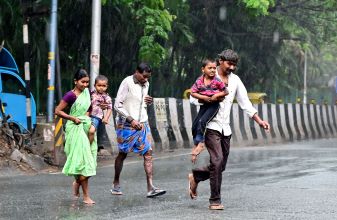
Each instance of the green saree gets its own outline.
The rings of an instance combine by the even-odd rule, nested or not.
[[[73,104],[70,110],[70,115],[74,116],[81,120],[81,123],[77,125],[72,121],[68,120],[66,124],[65,135],[65,146],[64,150],[66,154],[67,159],[62,171],[65,175],[69,176],[76,175],[80,175],[88,177],[91,176],[96,175],[97,157],[97,143],[96,136],[91,146],[89,141],[88,136],[89,129],[91,125],[91,121],[90,117],[86,115],[86,113],[90,106],[90,95],[87,87],[77,98]]]

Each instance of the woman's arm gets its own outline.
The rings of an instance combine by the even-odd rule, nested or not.
[[[67,113],[64,112],[64,110],[68,105],[68,103],[63,100],[62,99],[57,107],[56,105],[55,111],[55,115],[56,115],[62,118],[73,121],[75,124],[79,124],[81,121],[77,118],[67,114]]]

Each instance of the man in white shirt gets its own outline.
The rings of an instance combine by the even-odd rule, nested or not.
[[[132,152],[138,153],[144,157],[144,168],[147,180],[147,197],[150,198],[165,194],[167,192],[153,186],[153,164],[152,157],[151,134],[150,128],[148,124],[148,117],[146,109],[147,104],[152,104],[152,97],[148,96],[149,83],[148,80],[151,76],[151,67],[145,63],[139,63],[134,74],[125,78],[120,85],[115,102],[114,108],[118,114],[117,128],[116,130],[119,153],[115,160],[115,174],[113,184],[111,191],[112,195],[123,195],[120,185],[120,176],[127,153]]]
[[[249,116],[265,130],[269,130],[270,126],[268,122],[262,120],[258,115],[256,110],[248,98],[247,91],[240,78],[234,73],[239,57],[233,50],[227,49],[219,54],[219,59],[218,74],[222,81],[227,85],[227,89],[229,93],[224,100],[220,100],[220,108],[216,116],[208,123],[205,135],[205,144],[210,156],[210,164],[205,167],[194,169],[192,171],[189,175],[190,193],[191,198],[194,199],[197,197],[197,187],[199,182],[210,179],[210,184],[211,192],[209,209],[214,210],[222,210],[225,208],[221,203],[221,194],[220,194],[222,178],[222,172],[225,170],[230,148],[230,140],[232,132],[230,126],[230,114],[233,101],[235,97],[239,105]],[[191,103],[208,102],[211,100],[196,100],[191,97]]]

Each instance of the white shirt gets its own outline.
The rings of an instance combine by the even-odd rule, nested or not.
[[[116,96],[114,108],[120,116],[125,119],[128,117],[131,117],[139,122],[148,122],[148,117],[146,109],[147,105],[144,101],[144,97],[148,94],[149,82],[147,82],[143,85],[136,80],[133,75],[132,75],[125,78],[121,83]]]
[[[228,86],[227,88],[229,93],[221,103],[220,101],[220,108],[216,116],[207,124],[207,128],[218,131],[224,135],[227,136],[231,135],[232,133],[230,126],[230,118],[231,108],[235,97],[240,107],[247,113],[250,118],[258,112],[253,106],[248,97],[246,88],[239,77],[236,74],[232,73],[228,75]],[[193,104],[200,104],[197,99],[190,96],[190,102]]]

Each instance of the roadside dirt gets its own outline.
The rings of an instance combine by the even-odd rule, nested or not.
[[[27,174],[29,175],[38,173],[39,171],[48,169],[53,170],[57,169],[51,162],[51,157],[50,153],[43,152],[39,152],[33,143],[31,137],[19,135],[17,135],[10,129],[2,126],[0,129],[0,175]]]
[[[41,150],[43,148],[40,147],[41,141],[38,137],[29,138],[25,140],[16,140],[19,138],[14,138],[13,131],[7,129],[0,126],[0,176],[27,175],[35,175],[39,173],[54,173],[62,171],[62,166],[58,166],[54,165],[53,160],[54,156],[54,152],[48,152]],[[103,166],[114,163],[115,155],[112,155],[110,150],[100,149],[97,155],[98,167]]]

